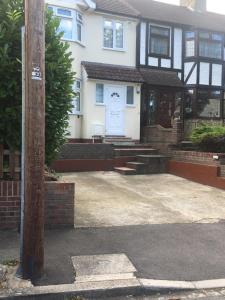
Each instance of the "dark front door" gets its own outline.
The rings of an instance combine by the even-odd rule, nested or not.
[[[157,103],[156,108],[156,124],[163,126],[161,127],[170,128],[172,125],[172,120],[175,108],[175,96],[173,92],[165,91],[158,91]]]
[[[152,125],[160,125],[166,128],[171,128],[173,120],[175,114],[180,113],[181,99],[180,94],[181,93],[169,88],[154,88],[154,89],[149,86],[145,86],[142,91],[142,122],[141,127]]]

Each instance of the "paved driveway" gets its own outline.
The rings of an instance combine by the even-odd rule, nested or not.
[[[169,174],[149,175],[123,176],[114,172],[87,172],[83,173],[64,174],[63,180],[76,183],[76,206],[75,221],[76,227],[90,227],[140,225],[154,224],[199,223],[217,223],[225,221],[225,191],[195,183]]]

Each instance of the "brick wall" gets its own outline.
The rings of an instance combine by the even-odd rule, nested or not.
[[[46,228],[74,227],[74,197],[75,193],[74,188],[75,185],[72,183],[54,182],[45,182],[45,224]],[[20,181],[0,181],[0,230],[9,229],[18,229],[20,220]]]
[[[74,203],[75,192],[74,187],[75,187],[74,183],[68,183],[48,182],[45,186],[45,224],[47,228],[68,227],[74,227],[74,211],[75,201]]]
[[[77,144],[72,144],[68,143],[63,146],[60,153],[58,158],[59,160],[66,159],[80,159],[78,160],[85,159],[113,159],[113,149],[112,145],[108,144],[81,144],[83,143]]]
[[[17,229],[19,225],[20,205],[20,182],[16,181],[0,181],[0,229]]]
[[[143,139],[145,143],[150,143],[153,148],[159,149],[161,153],[167,153],[170,146],[171,145],[175,145],[182,141],[183,137],[183,125],[181,120],[175,119],[173,122],[172,128],[165,128],[159,125],[146,126],[143,130]]]
[[[207,152],[189,151],[172,151],[171,155],[172,153],[173,160],[180,161],[188,162],[197,163],[208,165],[220,165],[221,162],[225,160],[224,159],[225,155],[222,153],[211,153]],[[213,156],[217,155],[219,158],[219,160],[215,160],[214,161]]]

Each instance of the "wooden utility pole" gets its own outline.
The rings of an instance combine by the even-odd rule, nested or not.
[[[21,232],[21,274],[23,278],[32,279],[40,278],[43,273],[44,259],[44,179],[45,137],[45,28],[44,13],[45,7],[44,0],[24,0],[25,8],[25,44],[24,42],[25,77],[24,90],[25,94],[24,123],[24,137],[25,141],[24,146],[24,202],[22,207]]]

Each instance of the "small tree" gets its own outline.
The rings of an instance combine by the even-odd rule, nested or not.
[[[21,140],[21,104],[22,100],[21,61],[21,28],[24,23],[24,12],[22,0],[1,0],[0,3],[0,95],[0,143],[5,144],[12,149],[19,149]],[[56,33],[59,26],[59,19],[54,17],[51,11],[46,10],[46,163],[49,164],[54,158],[62,145],[66,140],[68,124],[69,114],[72,108],[72,100],[74,96],[73,87],[74,77],[75,73],[72,70],[72,60],[68,43],[61,42],[62,33]]]

